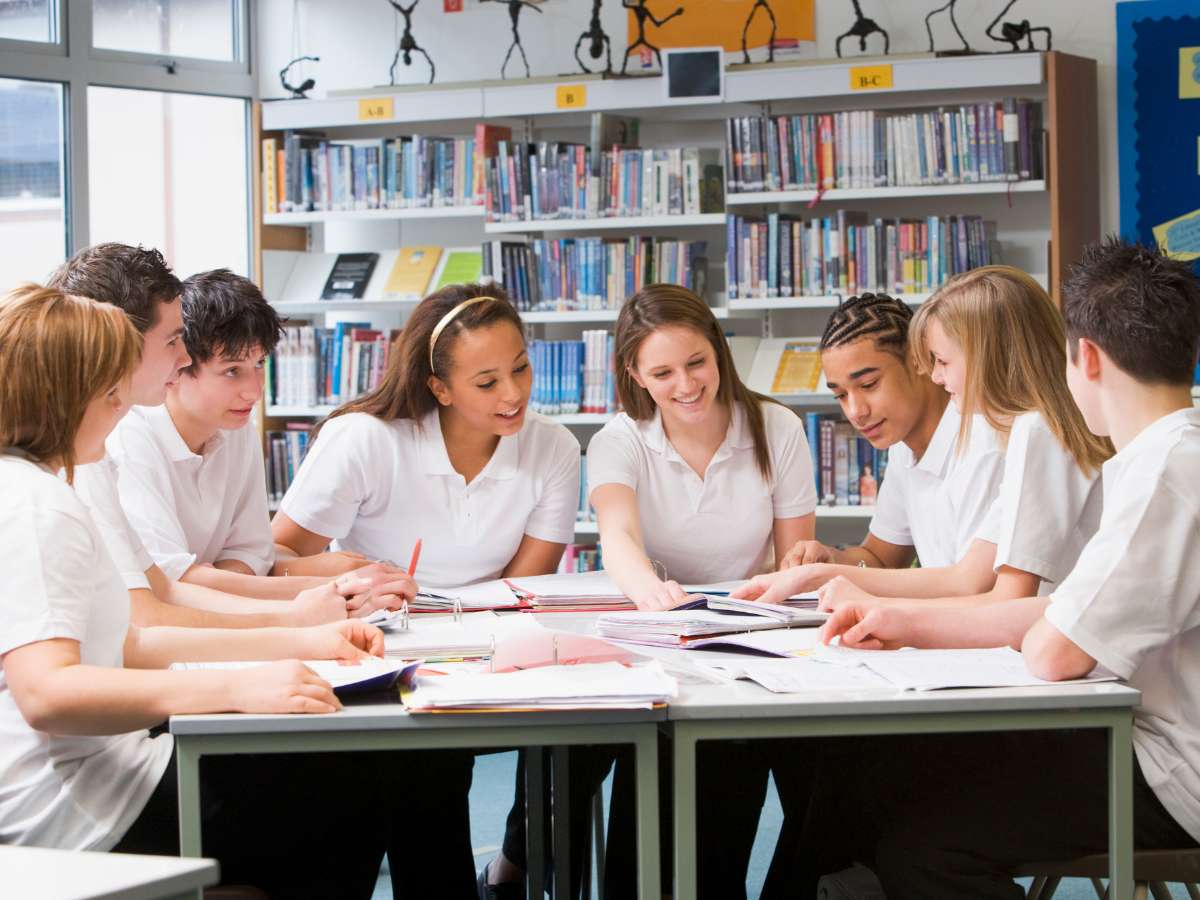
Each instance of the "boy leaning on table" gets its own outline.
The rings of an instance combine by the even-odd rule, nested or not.
[[[970,609],[876,607],[854,600],[838,607],[821,634],[826,642],[838,635],[843,646],[871,649],[1011,646],[1020,649],[1032,673],[1052,681],[1082,678],[1099,663],[1124,678],[1144,696],[1134,712],[1134,839],[1137,849],[1195,848],[1200,837],[1200,411],[1193,409],[1191,387],[1200,339],[1200,281],[1187,263],[1170,259],[1156,250],[1111,239],[1089,247],[1063,286],[1062,308],[1069,345],[1068,384],[1092,432],[1110,437],[1119,452],[1103,466],[1104,509],[1101,524],[1070,574],[1049,597],[1034,597]],[[1107,735],[1099,729],[1072,732],[995,734],[899,740],[853,747],[830,746],[801,847],[816,855],[817,871],[835,871],[856,860],[870,863],[890,898],[1023,898],[1010,873],[1017,864],[1107,851],[1106,793]],[[815,896],[815,885],[804,885],[800,896]],[[784,572],[773,587],[787,589]]]

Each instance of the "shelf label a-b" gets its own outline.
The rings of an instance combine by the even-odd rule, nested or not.
[[[358,99],[358,121],[375,121],[390,120],[394,118],[394,101],[391,96]]]

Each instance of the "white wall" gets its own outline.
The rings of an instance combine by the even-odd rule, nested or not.
[[[299,83],[305,72],[318,80],[317,96],[324,91],[387,84],[388,69],[400,32],[399,20],[385,0],[258,0],[258,64],[262,97],[282,97],[277,71],[299,53],[321,56],[321,62],[293,70],[292,83]],[[1053,28],[1055,49],[1095,59],[1098,64],[1099,114],[1102,230],[1115,231],[1118,225],[1115,84],[1115,0],[1021,0],[1007,17]],[[413,16],[414,35],[436,61],[438,82],[497,78],[510,40],[509,22],[506,4],[465,0],[463,13],[444,14],[440,0],[421,0]],[[579,34],[589,26],[591,0],[547,0],[540,14],[527,9],[521,15],[521,35],[533,76],[577,72],[572,50]],[[892,53],[923,51],[928,47],[923,17],[942,0],[862,0],[863,11],[890,32]],[[817,0],[817,43],[812,55],[832,58],[835,39],[854,19],[848,0]],[[1000,47],[985,36],[985,28],[1003,6],[1003,0],[959,0],[958,23],[975,49]],[[615,65],[619,66],[625,43],[624,17],[618,0],[605,0],[602,12],[603,27],[614,40]],[[397,66],[397,83],[422,83],[429,78],[423,59],[417,56],[412,67]],[[935,19],[935,34],[942,49],[953,48],[956,41],[944,13]],[[690,15],[723,0],[680,0]],[[674,8],[674,0],[654,0],[651,8],[660,13]],[[510,78],[523,72],[516,59],[508,67]],[[854,42],[847,40],[842,47],[849,53]],[[771,0],[777,5],[790,0]]]

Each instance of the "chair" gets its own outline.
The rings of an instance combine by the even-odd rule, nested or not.
[[[1133,864],[1135,885],[1134,900],[1145,900],[1148,896],[1158,900],[1172,900],[1166,883],[1183,883],[1191,900],[1200,900],[1200,849],[1135,851]],[[1107,877],[1109,866],[1107,854],[1097,854],[1068,861],[1044,862],[1021,866],[1014,875],[1034,878],[1027,895],[1027,900],[1051,900],[1062,878],[1088,878],[1099,899],[1104,900],[1110,895],[1101,879]]]

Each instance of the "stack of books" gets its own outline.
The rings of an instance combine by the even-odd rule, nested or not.
[[[280,138],[270,137],[262,140],[264,208],[265,213],[418,208],[475,205],[483,201],[483,167],[475,139],[416,136],[330,141],[319,135],[288,131]]]
[[[365,323],[343,322],[329,329],[310,326],[286,327],[283,338],[269,358],[267,378],[269,402],[273,405],[299,406],[338,405],[377,387],[385,371],[390,350],[398,330],[389,336]]]
[[[980,216],[932,216],[922,219],[868,219],[867,213],[841,210],[835,215],[807,219],[772,213],[763,218],[727,217],[726,295],[731,299],[817,296],[875,291],[899,294],[934,291],[954,274],[1001,261],[993,223],[984,221]]]
[[[1043,178],[1040,102],[1009,98],[1000,101],[909,111],[862,110],[769,117],[735,117],[725,123],[729,193],[799,190],[859,189],[1037,179]]]
[[[579,341],[571,340],[555,341],[533,340],[528,348],[533,370],[533,385],[530,406],[534,411],[549,415],[584,413],[607,413],[616,410],[615,377],[612,369],[613,337],[605,330],[584,330]]]
[[[266,478],[268,499],[276,503],[282,500],[300,467],[308,448],[310,441],[308,425],[300,423],[289,423],[287,430],[267,432]]]

